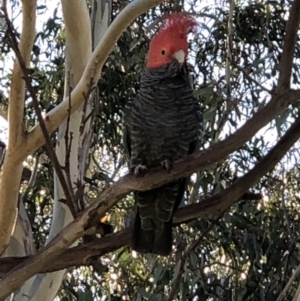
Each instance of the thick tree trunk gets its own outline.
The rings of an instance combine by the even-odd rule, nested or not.
[[[155,5],[159,4],[162,0],[135,0],[125,7],[115,19],[112,25],[107,29],[111,13],[111,0],[94,0],[93,8],[98,10],[93,16],[95,33],[93,46],[95,50],[92,54],[92,42],[91,25],[86,4],[83,0],[61,0],[65,19],[67,43],[67,72],[71,87],[75,89],[69,94],[65,91],[65,99],[43,117],[39,121],[29,132],[25,131],[23,119],[20,117],[24,111],[25,85],[19,85],[25,80],[33,98],[34,94],[26,67],[29,63],[35,31],[36,0],[22,1],[23,13],[23,29],[19,45],[14,39],[14,49],[17,59],[13,72],[19,79],[11,82],[11,90],[19,93],[10,96],[8,112],[9,134],[9,141],[5,158],[1,171],[0,180],[0,255],[2,255],[9,244],[16,222],[19,187],[23,166],[23,161],[31,154],[45,143],[47,134],[52,134],[67,118],[70,110],[72,114],[67,128],[73,135],[70,156],[70,160],[74,160],[70,174],[72,190],[76,186],[72,180],[82,180],[89,140],[89,123],[85,123],[85,128],[80,128],[82,118],[82,104],[86,103],[85,95],[90,96],[91,92],[95,87],[100,76],[103,65],[118,39],[127,26],[137,17]],[[69,209],[59,201],[65,198],[59,183],[55,178],[55,203],[53,222],[47,245],[36,255],[34,260],[19,266],[3,277],[0,283],[0,299],[6,298],[15,290],[15,295],[9,300],[53,300],[60,286],[64,275],[64,271],[45,275],[36,275],[47,259],[50,262],[79,238],[85,234],[86,230],[87,213],[97,207],[97,202],[84,211],[79,220],[73,223]],[[65,154],[62,137],[66,128],[66,124],[60,128],[58,145],[56,150],[58,161],[55,166],[65,162]],[[11,249],[8,253],[13,256],[16,251]],[[6,17],[7,24],[10,24],[9,17]],[[12,29],[9,34],[13,37],[14,33]],[[100,31],[98,26],[106,26]],[[17,251],[22,253],[22,247]]]
[[[69,95],[79,81],[92,52],[92,34],[93,36],[94,45],[98,43],[108,27],[111,14],[111,1],[103,0],[93,1],[92,22],[92,26],[94,33],[91,32],[91,24],[86,3],[80,0],[73,0],[71,4],[69,0],[62,0],[62,4],[64,19],[66,26],[66,48],[65,97]],[[86,106],[82,105],[79,109],[70,116],[69,120],[65,122],[60,126],[58,134],[58,141],[56,149],[56,154],[61,166],[65,166],[67,156],[70,163],[69,175],[74,193],[78,188],[77,183],[82,183],[85,172],[85,164],[88,153],[90,140],[90,128],[91,124],[90,119],[84,124],[83,131],[81,129],[84,116],[88,116],[91,111],[91,97]],[[42,300],[47,301],[52,301],[55,297],[60,287],[65,274],[65,269],[54,273],[44,274],[39,274],[29,279],[15,295],[13,300],[23,300],[25,294],[27,296],[27,300],[38,301]],[[48,242],[66,225],[72,221],[73,217],[68,207],[58,200],[66,198],[58,178],[55,173],[54,182],[54,207],[53,218],[51,228],[47,242]],[[70,153],[67,155],[66,144],[66,131],[68,131],[68,140],[71,144]],[[64,170],[64,177],[69,177]],[[18,255],[10,253],[10,255]]]
[[[4,161],[1,169],[0,180],[0,256],[3,254],[9,243],[17,218],[17,207],[18,203],[19,187],[23,167],[22,160],[17,159],[19,151],[24,141],[24,110],[25,88],[25,83],[23,80],[23,72],[18,59],[15,59],[12,75],[9,99],[8,115],[9,129],[8,143]],[[23,60],[23,64],[29,67],[30,58],[35,36],[35,24],[36,0],[24,1],[22,6],[23,14],[23,27],[19,44],[14,46],[18,48],[19,53]]]

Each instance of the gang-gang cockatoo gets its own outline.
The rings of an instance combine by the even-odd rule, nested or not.
[[[196,28],[197,22],[191,17],[182,13],[167,14],[164,19],[161,27],[151,40],[144,70],[141,77],[140,88],[136,97],[127,102],[124,111],[124,131],[123,140],[125,152],[129,159],[129,169],[137,175],[147,169],[160,166],[169,169],[172,163],[196,151],[198,147],[202,118],[198,104],[194,97],[189,78],[187,67],[188,45],[187,36],[190,31]],[[182,199],[187,185],[187,179],[183,178],[157,188],[147,191],[134,193],[136,206],[136,216],[132,238],[132,249],[142,253],[153,253],[168,256],[172,249],[172,218]]]

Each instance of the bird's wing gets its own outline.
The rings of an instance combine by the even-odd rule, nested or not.
[[[204,134],[203,117],[200,107],[200,106],[196,98],[194,98],[194,104],[196,116],[197,128],[197,135],[194,140],[190,145],[188,154],[191,154],[199,150],[201,140],[202,140]]]
[[[131,155],[131,144],[130,131],[128,125],[128,123],[130,119],[132,103],[132,100],[129,100],[126,104],[123,111],[123,146],[125,155],[130,159]]]

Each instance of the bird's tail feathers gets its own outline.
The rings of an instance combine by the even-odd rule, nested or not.
[[[172,218],[175,211],[178,207],[182,199],[184,193],[186,181],[183,179],[178,181],[170,183],[156,189],[148,191],[135,193],[135,198],[137,205],[137,211],[132,238],[132,249],[140,253],[151,253],[166,256],[170,254],[172,249]]]
[[[134,227],[132,235],[132,249],[140,253],[151,253],[159,255],[166,256],[170,254],[172,249],[172,220],[167,222],[163,223],[163,230],[143,230],[141,226],[141,219],[139,214],[137,213]]]

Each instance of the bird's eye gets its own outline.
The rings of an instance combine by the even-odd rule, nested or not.
[[[161,55],[165,55],[166,53],[167,52],[163,49],[161,52]]]

